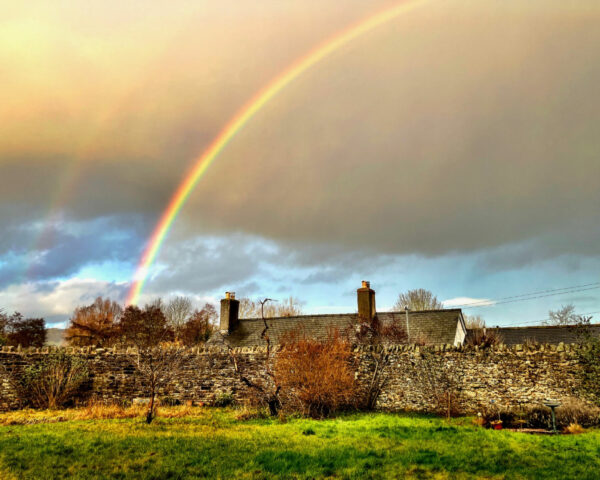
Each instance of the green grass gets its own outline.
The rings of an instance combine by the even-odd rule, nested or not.
[[[382,478],[542,478],[597,479],[600,471],[600,430],[576,436],[538,436],[502,431],[485,430],[472,425],[468,419],[446,420],[431,417],[387,414],[354,414],[323,421],[292,419],[285,423],[272,419],[237,421],[233,409],[201,409],[196,414],[182,418],[158,419],[151,425],[143,424],[140,418],[116,420],[83,420],[27,425],[0,426],[0,479],[8,479],[171,479],[204,478]]]

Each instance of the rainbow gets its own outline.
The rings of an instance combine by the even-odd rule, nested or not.
[[[146,246],[136,270],[126,302],[128,304],[136,304],[145,284],[150,267],[154,261],[175,219],[196,185],[215,159],[249,120],[283,89],[303,73],[322,60],[355,39],[411,10],[425,2],[427,0],[407,0],[386,9],[344,30],[318,46],[297,60],[260,90],[232,117],[205,151],[195,160],[194,165],[172,196],[167,207],[162,214]]]

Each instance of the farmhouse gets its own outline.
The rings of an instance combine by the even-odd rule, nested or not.
[[[406,330],[406,340],[402,343],[416,343],[423,342],[434,345],[445,344],[458,346],[463,344],[467,333],[461,309],[447,309],[420,311],[376,312],[375,292],[367,281],[362,281],[362,287],[357,290],[357,313],[314,315],[305,315],[267,319],[270,341],[277,345],[286,334],[296,331],[316,339],[325,339],[333,329],[341,333],[352,332],[363,322],[379,321],[382,325],[396,323]],[[265,340],[260,336],[265,326],[261,318],[238,319],[239,303],[234,293],[228,292],[221,302],[219,332],[212,337],[209,343],[222,343],[224,339],[231,347],[249,347],[265,345]]]
[[[357,289],[357,313],[328,314],[267,318],[269,338],[272,344],[279,344],[284,336],[292,332],[298,332],[319,340],[324,340],[333,329],[343,334],[352,334],[361,323],[376,321],[383,325],[397,324],[406,332],[406,339],[393,343],[412,343],[434,345],[464,345],[476,332],[466,328],[462,309],[445,309],[418,311],[376,312],[375,292],[368,281],[363,281],[361,288]],[[264,346],[267,342],[260,336],[265,327],[261,318],[238,318],[239,304],[233,292],[227,292],[225,297],[221,302],[219,331],[211,337],[208,344],[222,344],[224,339],[230,347],[247,347]],[[497,327],[486,329],[498,334],[502,344],[515,345],[530,343],[547,344],[572,344],[581,341],[581,330],[574,326],[535,326],[531,327]],[[590,325],[587,332],[595,336],[600,336],[600,325]]]

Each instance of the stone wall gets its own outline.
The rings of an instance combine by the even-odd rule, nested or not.
[[[452,383],[462,410],[467,413],[474,413],[491,405],[492,401],[500,408],[513,408],[525,404],[540,404],[544,398],[563,398],[581,395],[577,345],[560,345],[516,346],[501,345],[490,349],[445,346],[421,347],[400,345],[387,347],[383,351],[366,347],[356,347],[354,352],[358,360],[357,380],[364,385],[370,380],[375,360],[383,354],[389,355],[389,363],[385,371],[387,382],[379,401],[379,407],[388,411],[407,410],[431,410],[433,403],[432,382],[422,378],[428,372],[445,372]],[[219,347],[200,347],[187,350],[184,366],[168,395],[181,401],[210,404],[221,394],[228,393],[241,402],[248,394],[247,388],[238,380],[229,352]],[[105,400],[128,401],[146,394],[135,369],[132,351],[113,349],[66,348],[67,352],[87,359],[91,375],[86,393]],[[23,368],[48,354],[50,348],[23,350],[5,347],[0,352],[0,411],[18,408],[18,400],[11,383],[11,377],[19,375]],[[259,378],[266,349],[257,347],[234,349],[241,371],[249,378]]]

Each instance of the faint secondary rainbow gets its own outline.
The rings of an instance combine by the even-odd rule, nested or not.
[[[133,283],[128,295],[126,304],[137,304],[151,267],[175,219],[198,182],[214,160],[230,141],[245,125],[249,120],[283,89],[299,76],[323,59],[357,38],[426,2],[426,0],[407,0],[395,5],[369,17],[335,35],[297,60],[260,90],[232,117],[205,151],[198,157],[193,166],[175,192],[155,228],[147,244],[135,273]]]

